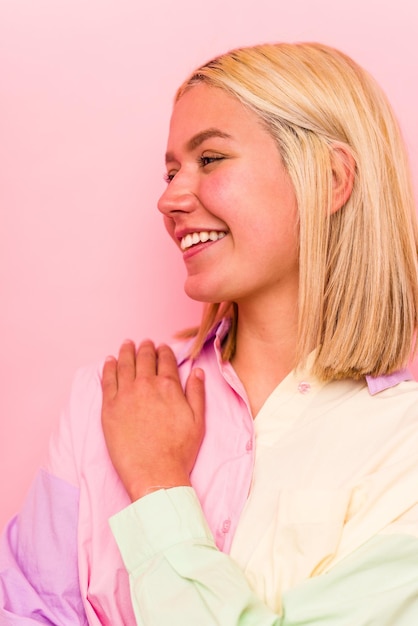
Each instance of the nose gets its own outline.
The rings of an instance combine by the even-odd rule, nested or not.
[[[182,177],[179,172],[168,185],[166,189],[161,196],[157,205],[160,212],[167,217],[173,217],[177,214],[182,213],[189,213],[195,210],[198,201],[196,196],[193,192],[190,184],[187,183],[186,177]]]

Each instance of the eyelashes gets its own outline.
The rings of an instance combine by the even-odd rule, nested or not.
[[[163,176],[164,181],[168,184],[172,181],[175,175],[176,174],[165,173]]]
[[[204,168],[216,162],[221,161],[226,157],[219,155],[208,156],[202,155],[197,158],[197,163],[199,167]],[[168,184],[172,181],[178,171],[165,173],[163,177],[166,183]]]
[[[198,162],[201,167],[204,167],[211,164],[212,163],[223,160],[224,157],[219,155],[215,155],[217,156],[201,156],[198,158]]]

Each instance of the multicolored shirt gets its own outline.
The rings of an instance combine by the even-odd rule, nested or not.
[[[253,420],[245,391],[229,362],[221,361],[220,346],[229,325],[225,320],[209,338],[195,364],[206,371],[206,434],[192,476],[193,487],[156,491],[132,505],[110,461],[101,429],[101,367],[82,369],[76,376],[70,400],[51,442],[48,461],[38,475],[19,515],[11,521],[3,536],[0,553],[0,626],[65,625],[226,626],[415,626],[418,622],[418,386],[406,372],[358,383],[350,380],[321,383],[311,376],[308,369],[291,372],[273,392]],[[186,380],[193,364],[186,356],[188,345],[175,346],[182,382]]]

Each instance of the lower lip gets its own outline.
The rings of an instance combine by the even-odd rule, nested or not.
[[[191,247],[187,249],[183,252],[183,260],[187,260],[203,251],[225,239],[226,235],[221,238],[214,241],[209,240],[209,241],[202,243],[196,244]]]

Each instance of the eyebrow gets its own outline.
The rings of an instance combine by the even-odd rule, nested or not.
[[[198,133],[191,138],[186,144],[186,149],[190,152],[194,150],[206,140],[213,137],[217,137],[226,139],[230,139],[233,137],[227,133],[216,128],[210,128]],[[174,153],[168,151],[165,158],[166,162],[175,161]]]

